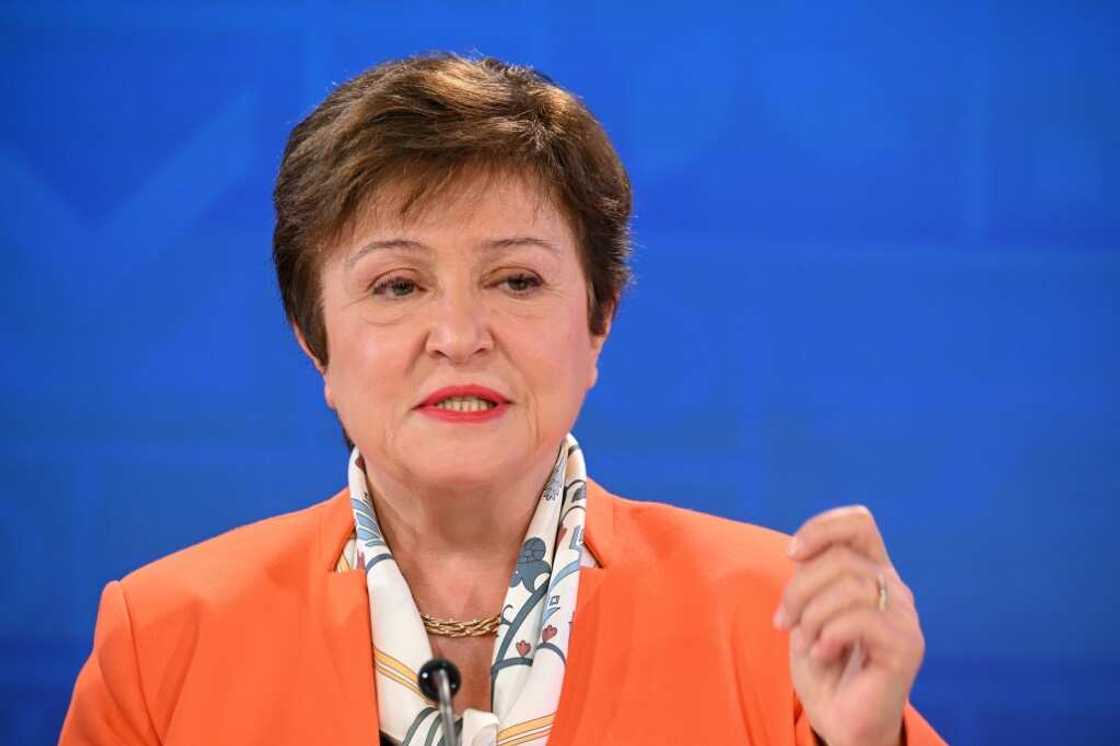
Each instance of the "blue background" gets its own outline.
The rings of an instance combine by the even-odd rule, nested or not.
[[[271,183],[288,130],[336,83],[385,58],[436,48],[481,52],[535,65],[584,97],[615,140],[636,186],[637,285],[625,301],[578,429],[593,475],[619,494],[671,502],[787,530],[828,505],[861,500],[875,510],[897,565],[918,596],[929,650],[912,698],[953,744],[1114,743],[1120,730],[1120,645],[1114,540],[1120,477],[1120,307],[1120,14],[1115,3],[776,3],[747,8],[709,4],[391,3],[160,4],[21,3],[0,5],[0,231],[3,346],[0,481],[0,742],[30,744],[54,741],[80,664],[88,652],[99,589],[132,568],[235,525],[321,500],[343,483],[345,453],[316,378],[286,329],[270,263]]]

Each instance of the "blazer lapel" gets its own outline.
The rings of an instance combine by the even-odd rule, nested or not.
[[[323,644],[327,659],[326,675],[331,681],[330,712],[323,712],[324,733],[338,732],[341,738],[331,741],[337,746],[367,746],[378,743],[378,723],[368,597],[364,571],[358,570],[340,573],[335,571],[335,566],[345,543],[354,527],[348,490],[344,490],[329,501],[320,526],[316,566],[313,571],[321,582],[313,584],[321,596],[315,604],[321,613]]]
[[[611,722],[612,716],[609,711],[617,707],[617,698],[609,696],[611,672],[624,663],[629,647],[610,633],[612,629],[627,629],[627,623],[618,624],[618,615],[627,613],[626,609],[613,602],[617,595],[612,591],[616,571],[612,569],[616,550],[613,505],[615,498],[589,479],[588,484],[588,512],[585,541],[598,563],[597,567],[581,568],[576,610],[565,677],[555,724],[549,739],[550,746],[595,742],[598,734],[588,731],[587,722]],[[594,708],[595,713],[589,713],[587,708]]]

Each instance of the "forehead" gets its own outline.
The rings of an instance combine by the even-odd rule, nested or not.
[[[348,260],[372,242],[406,240],[423,244],[456,245],[467,243],[499,243],[512,237],[534,238],[574,252],[577,248],[571,224],[558,200],[535,179],[514,172],[496,171],[469,174],[423,190],[407,183],[395,183],[379,190],[355,216],[350,227],[330,252],[333,258]]]

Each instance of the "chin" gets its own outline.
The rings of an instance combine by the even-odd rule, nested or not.
[[[480,463],[468,459],[428,461],[416,465],[412,472],[418,480],[426,484],[450,490],[467,489],[484,487],[515,478],[510,472],[510,468],[502,468],[503,464],[489,463]]]

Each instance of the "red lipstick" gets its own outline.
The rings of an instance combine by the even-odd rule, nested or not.
[[[490,421],[502,416],[510,403],[506,397],[491,389],[480,385],[471,384],[462,386],[451,386],[438,389],[426,397],[417,408],[421,413],[442,421],[460,423],[480,423]],[[476,411],[459,411],[436,406],[439,402],[456,397],[475,397],[493,405]]]

